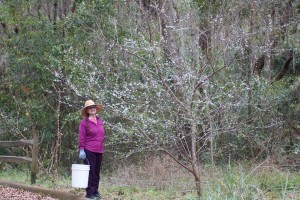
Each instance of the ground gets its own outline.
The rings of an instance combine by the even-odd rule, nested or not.
[[[61,199],[66,200],[81,200],[85,199],[85,198],[78,196],[67,191],[62,191],[43,188],[41,187],[28,185],[4,180],[0,180],[0,200],[57,200]]]
[[[0,200],[58,200],[56,199],[51,197],[47,197],[43,195],[22,190],[23,189],[18,189],[0,185]]]

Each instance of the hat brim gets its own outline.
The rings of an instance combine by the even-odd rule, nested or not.
[[[85,107],[82,108],[80,114],[81,112],[81,116],[86,117],[87,117],[87,112],[86,108],[89,107],[89,106]],[[98,106],[96,108],[96,113],[99,113],[102,109],[102,105],[96,104],[94,105]]]

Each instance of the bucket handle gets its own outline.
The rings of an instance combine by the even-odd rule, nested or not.
[[[89,162],[87,158],[83,159],[80,160],[87,160],[88,166],[89,164]],[[80,158],[77,159],[77,160],[78,161]]]
[[[86,159],[89,166],[89,162],[86,156],[85,161]]]

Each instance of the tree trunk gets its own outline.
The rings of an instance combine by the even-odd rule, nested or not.
[[[265,44],[266,50],[265,62],[266,75],[266,79],[269,81],[271,81],[271,50],[272,46],[271,37],[271,32],[272,26],[273,24],[271,15],[269,15],[265,18],[267,18],[266,22],[267,26],[266,35]]]
[[[211,56],[210,52],[211,50],[211,36],[212,32],[209,26],[207,20],[206,22],[204,18],[204,22],[202,22],[202,26],[200,26],[200,33],[198,41],[198,43],[202,51],[202,52],[210,62]]]
[[[192,167],[193,173],[196,185],[196,188],[198,196],[201,197],[202,195],[200,178],[199,173],[200,171],[199,160],[197,156],[197,147],[196,149],[197,143],[197,139],[196,135],[197,131],[196,126],[196,122],[193,117],[192,117],[191,128],[191,153],[192,159],[191,157]],[[191,117],[193,115],[191,113],[190,115]]]
[[[57,29],[57,23],[58,9],[58,0],[55,0],[54,3],[53,19],[54,31],[55,33]]]
[[[74,0],[72,0],[72,7],[71,11],[74,15],[76,8],[76,1]]]
[[[175,25],[174,23],[175,19],[173,11],[174,11],[171,0],[159,0],[159,6],[158,17],[160,25],[161,33],[162,39],[161,39],[165,56],[167,60],[168,64],[176,68],[180,68],[180,62],[178,54],[178,47],[176,43]]]
[[[247,54],[248,58],[248,66],[249,68],[247,74],[246,82],[249,89],[248,94],[248,116],[249,120],[247,121],[251,122],[252,108],[252,89],[250,83],[250,81],[251,79],[255,68],[254,61],[255,60],[252,49],[253,43],[253,38],[252,38],[255,21],[256,13],[256,7],[255,2],[251,2],[250,5],[251,10],[249,30],[249,37],[247,43],[248,43],[246,49]]]
[[[283,77],[287,72],[289,68],[289,66],[290,64],[293,59],[293,51],[290,51],[290,54],[283,67],[281,71],[277,74],[273,80],[274,81],[272,82],[277,81],[283,78]]]
[[[62,138],[60,121],[61,105],[61,91],[62,90],[58,89],[58,97],[55,116],[56,118],[56,131],[55,140],[53,144],[51,154],[52,154],[51,159],[51,164],[49,170],[49,172],[54,171],[52,170],[57,171],[59,164],[60,160],[61,144],[61,138]]]

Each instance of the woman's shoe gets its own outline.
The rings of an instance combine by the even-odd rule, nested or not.
[[[94,195],[86,195],[85,198],[88,199],[96,199],[96,196]]]
[[[101,200],[101,196],[98,192],[98,194],[94,194],[94,195],[96,198],[96,200]]]

